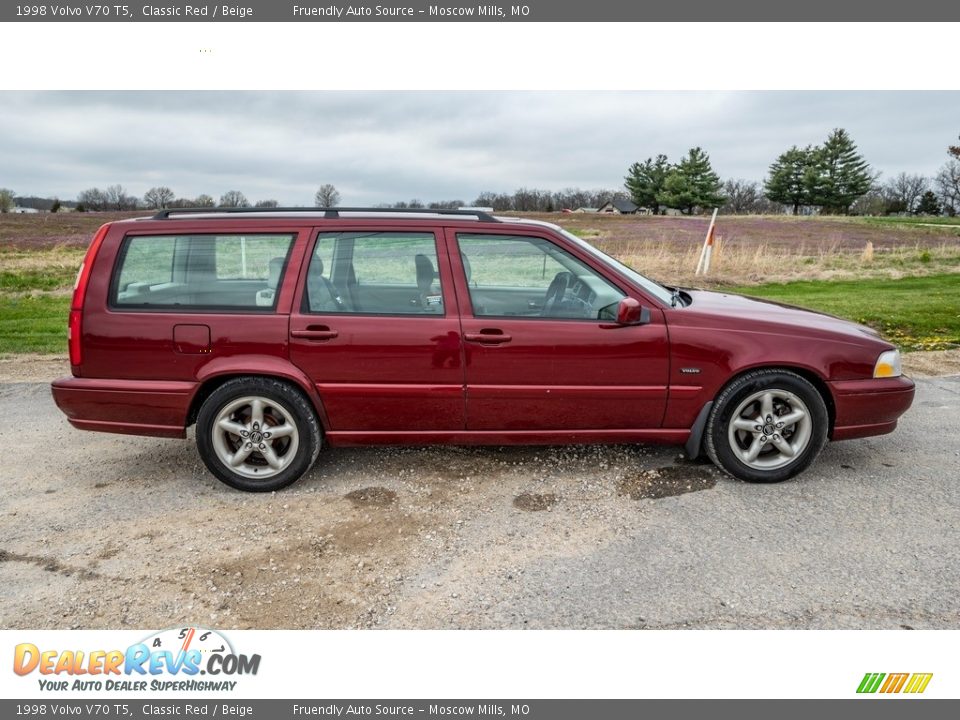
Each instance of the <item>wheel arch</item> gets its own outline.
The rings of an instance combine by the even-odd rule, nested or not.
[[[836,417],[836,408],[833,396],[826,379],[817,372],[809,367],[788,363],[765,363],[740,369],[725,382],[718,390],[712,399],[715,401],[727,387],[741,377],[751,372],[762,371],[785,371],[794,373],[811,383],[818,392],[823,400],[826,407],[829,421],[828,433],[831,435]]]
[[[329,422],[321,399],[315,386],[299,368],[279,358],[245,358],[233,359],[228,363],[210,363],[197,375],[198,385],[191,399],[185,423],[186,428],[195,423],[201,407],[208,397],[220,387],[229,381],[240,378],[264,377],[287,383],[299,391],[307,398],[314,410],[324,432],[329,429]]]
[[[703,437],[707,419],[717,398],[732,384],[745,375],[758,371],[785,371],[794,373],[811,383],[823,400],[827,411],[828,419],[828,437],[832,437],[836,418],[836,405],[828,384],[822,376],[811,368],[787,363],[774,363],[770,364],[762,364],[741,368],[727,379],[717,390],[713,397],[705,403],[691,428],[691,434],[685,446],[687,458],[695,459],[703,453]]]

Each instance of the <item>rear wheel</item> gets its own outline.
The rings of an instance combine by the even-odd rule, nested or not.
[[[320,427],[313,409],[300,392],[287,384],[270,378],[253,377],[232,379],[214,391],[201,406],[197,421],[197,444],[201,458],[210,471],[223,482],[237,489],[254,492],[266,492],[280,489],[296,481],[313,465],[321,446]]]
[[[707,424],[705,442],[707,454],[716,465],[735,477],[750,482],[778,482],[791,478],[806,469],[817,457],[826,441],[829,420],[825,404],[817,389],[806,379],[792,372],[780,370],[757,370],[739,377],[724,389],[716,400]]]

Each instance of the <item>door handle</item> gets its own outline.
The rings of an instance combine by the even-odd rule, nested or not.
[[[301,330],[292,330],[290,334],[293,338],[298,338],[317,341],[323,341],[333,339],[339,336],[339,332],[324,325],[319,326],[309,326],[305,329]]]
[[[473,342],[483,344],[490,344],[494,345],[506,343],[511,341],[512,337],[497,329],[484,329],[477,333],[464,333],[464,339],[469,342]]]

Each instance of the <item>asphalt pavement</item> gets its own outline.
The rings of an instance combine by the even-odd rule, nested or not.
[[[675,447],[325,449],[311,473],[286,491],[269,495],[245,495],[220,484],[201,465],[192,442],[89,433],[73,430],[55,407],[45,383],[0,382],[0,443],[6,448],[0,530],[0,627],[165,627],[188,620],[211,627],[564,628],[959,628],[960,613],[960,376],[919,380],[915,404],[892,435],[828,445],[816,465],[791,482],[756,486],[735,481],[703,463],[684,463]]]

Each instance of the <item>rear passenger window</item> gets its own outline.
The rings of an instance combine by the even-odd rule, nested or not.
[[[285,270],[294,235],[200,235],[138,236],[125,239],[111,286],[110,305],[118,308],[167,310],[216,309],[242,309],[268,311],[275,309],[278,289]]]
[[[308,312],[401,315],[444,315],[443,295],[439,277],[435,235],[431,233],[401,232],[335,232],[319,233],[308,271],[305,304]]]

